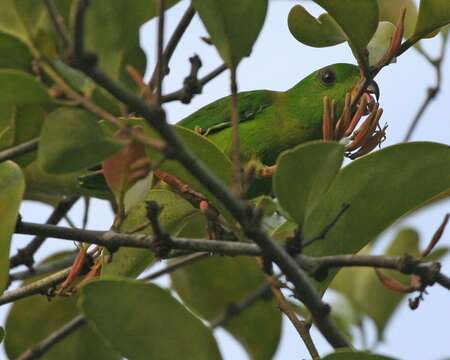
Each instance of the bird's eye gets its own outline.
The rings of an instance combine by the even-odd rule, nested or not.
[[[322,71],[321,71],[319,75],[319,78],[323,85],[327,86],[331,86],[335,84],[336,79],[336,75],[334,71],[327,69]]]

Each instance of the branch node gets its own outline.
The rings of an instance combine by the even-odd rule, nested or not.
[[[154,201],[148,201],[146,204],[147,216],[151,224],[155,238],[155,239],[152,245],[152,249],[158,258],[166,258],[171,250],[171,244],[172,242],[170,237],[161,227],[158,218],[162,210],[158,203]]]
[[[92,69],[96,67],[98,63],[98,56],[93,53],[85,52],[75,57],[75,56],[70,57],[68,61],[70,65],[71,66],[78,69],[85,71],[86,70]]]
[[[399,271],[405,274],[412,274],[417,267],[418,261],[412,256],[408,254],[404,254],[399,260],[398,265]]]

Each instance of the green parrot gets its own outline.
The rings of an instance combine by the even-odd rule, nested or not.
[[[325,67],[314,72],[285,92],[279,92],[267,90],[261,90],[242,92],[238,94],[239,127],[241,156],[243,161],[256,160],[267,166],[273,165],[276,161],[279,154],[283,151],[305,142],[322,138],[323,97],[336,100],[338,112],[342,109],[346,95],[353,91],[360,78],[359,68],[351,64],[340,63]],[[213,142],[226,154],[231,157],[232,147],[231,113],[230,98],[224,97],[200,109],[186,118],[180,121],[177,125],[199,132]],[[366,90],[370,93],[374,93],[378,99],[379,93],[377,85],[374,81]]]
[[[238,109],[240,120],[239,128],[241,155],[243,164],[251,160],[259,169],[275,164],[279,154],[283,151],[305,142],[323,138],[323,130],[324,96],[336,101],[336,120],[340,115],[341,110],[344,106],[346,94],[354,92],[360,78],[359,68],[355,65],[342,63],[328,66],[314,72],[285,92],[279,92],[267,90],[257,90],[238,93]],[[231,158],[232,148],[231,110],[230,97],[224,97],[200,109],[181,121],[177,125],[198,132],[213,142],[227,155]],[[263,194],[271,193],[271,178],[257,179],[246,194],[247,199]],[[88,175],[81,178],[82,186],[88,189],[107,188],[102,177]],[[378,86],[374,82],[365,89],[367,93],[379,96]],[[355,107],[350,115],[357,112]],[[365,113],[371,112],[369,108]]]

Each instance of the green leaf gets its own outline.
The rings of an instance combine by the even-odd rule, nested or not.
[[[9,270],[9,260],[10,242],[15,229],[18,216],[19,208],[25,189],[25,180],[21,169],[14,163],[10,161],[0,163],[0,293],[2,293],[8,284]]]
[[[450,147],[446,145],[427,142],[415,142],[388,147],[357,160],[341,170],[316,207],[310,213],[305,222],[304,233],[306,239],[310,239],[320,233],[336,216],[344,203],[350,204],[349,208],[329,232],[326,237],[306,248],[305,252],[310,255],[352,254],[357,252],[368,243],[373,240],[385,229],[402,216],[417,209],[449,189],[450,179]]]
[[[9,69],[0,69],[0,92],[2,95],[0,98],[0,104],[4,103],[21,105],[34,104],[40,104],[51,103],[52,100],[48,94],[46,88],[34,77],[22,71]]]
[[[38,153],[38,160],[39,164],[46,172],[56,174],[61,174],[89,168],[91,166],[96,165],[106,158],[112,155],[121,149],[122,144],[115,139],[110,137],[103,127],[99,126],[98,119],[91,114],[81,109],[63,108],[59,108],[51,113],[47,118],[42,129]]]
[[[37,105],[22,105],[18,106],[10,104],[0,104],[0,112],[2,116],[0,119],[0,149],[4,149],[15,146],[33,139],[39,136],[41,127],[44,120],[45,112],[41,106]],[[36,155],[36,151],[34,151],[29,153],[19,156],[14,159],[15,162],[22,167],[25,166],[35,159]]]
[[[285,152],[278,158],[277,165],[277,169],[274,180],[274,192],[282,208],[287,211],[300,227],[302,226],[311,209],[313,209],[323,194],[329,187],[339,170],[342,164],[345,150],[344,146],[337,143],[325,142],[315,142],[300,145],[291,150]]]
[[[397,24],[402,10],[406,6],[405,28],[404,35],[407,39],[411,36],[414,31],[417,19],[417,9],[415,4],[413,0],[378,0],[379,12],[379,21],[388,21],[393,24]]]
[[[23,352],[31,346],[41,341],[79,314],[76,304],[78,296],[64,297],[56,297],[49,301],[46,296],[36,295],[14,303],[7,317],[6,325],[5,349],[9,359],[16,359]],[[45,354],[45,360],[82,360],[86,359],[111,360],[118,360],[122,357],[115,352],[88,326],[84,325],[69,336],[60,341]],[[59,253],[49,257],[44,262],[55,260],[67,254]],[[25,281],[24,284],[29,284],[31,281]]]
[[[264,23],[268,4],[268,0],[193,0],[193,6],[198,11],[199,15],[222,58],[229,68],[236,68],[241,59],[249,55]],[[242,30],[244,25],[245,31]]]
[[[92,2],[86,15],[86,45],[87,49],[92,51],[99,56],[99,66],[116,80],[120,80],[132,87],[136,85],[126,72],[125,66],[131,65],[139,72],[143,75],[146,69],[145,55],[139,44],[139,29],[146,22],[158,15],[158,0],[135,0],[131,1],[125,0],[104,0]],[[169,0],[165,2],[166,8],[170,8],[180,0]]]
[[[313,0],[327,11],[341,29],[342,33],[336,29],[336,33],[332,37],[334,24],[324,13],[318,20],[313,19],[306,11],[297,6],[291,11],[289,24],[291,31],[298,40],[312,46],[327,46],[326,44],[334,45],[342,42],[342,34],[344,34],[359,64],[367,67],[366,47],[376,30],[378,25],[378,16],[379,12],[378,7],[377,0]],[[348,16],[350,12],[353,16]]]
[[[11,34],[21,38],[25,42],[30,43],[35,33],[37,26],[44,15],[45,9],[43,2],[23,0],[1,0],[0,5],[2,9],[0,13],[0,30]]]
[[[326,356],[321,359],[326,360],[396,360],[393,358],[384,356],[370,353],[369,352],[355,351],[348,349],[341,349],[343,350],[338,350],[333,353]]]
[[[330,287],[344,294],[354,305],[358,309],[371,317],[374,321],[377,328],[379,340],[382,340],[384,330],[388,324],[394,313],[406,295],[391,291],[383,287],[372,268],[352,269],[349,268],[340,270]],[[413,256],[419,256],[419,236],[415,230],[407,228],[400,231],[384,253],[385,255],[396,256],[400,256],[406,254]],[[388,276],[397,280],[405,285],[409,285],[410,281],[410,276],[404,275],[397,271],[387,270],[381,270]],[[448,249],[439,248],[432,253],[434,260],[438,260],[447,253]]]
[[[229,305],[235,304],[251,295],[265,282],[260,268],[255,259],[242,257],[238,258],[212,257],[200,261],[171,273],[172,286],[183,301],[191,310],[206,320],[213,321],[226,310]],[[272,359],[279,344],[281,333],[281,314],[273,301],[261,299],[258,302],[227,322],[222,326],[242,344],[253,360],[264,359]],[[205,237],[206,224],[203,216],[197,216],[187,223],[180,236],[194,238]]]
[[[5,331],[3,327],[0,327],[0,344],[3,340],[5,335]]]
[[[27,72],[31,70],[32,56],[29,49],[25,43],[18,38],[9,34],[0,31],[0,68],[10,68],[20,70]]]
[[[198,212],[190,203],[174,193],[166,190],[151,190],[146,197],[146,201],[156,201],[162,209],[158,219],[162,229],[171,235],[176,236],[188,220]],[[123,248],[113,255],[113,261],[102,268],[102,275],[117,275],[131,277],[136,277],[153,261],[154,255],[152,251],[143,249]],[[119,232],[128,232],[132,231],[143,224],[149,224],[146,209],[146,204],[143,202],[132,209],[120,226]],[[148,226],[137,233],[151,235],[152,231],[151,226]]]
[[[82,288],[79,305],[91,325],[116,349],[125,357],[133,360],[150,359],[170,360],[175,359],[221,359],[220,353],[211,331],[166,291],[154,285],[135,281],[110,278],[112,279],[99,280],[89,283]]]
[[[375,34],[367,46],[367,48],[369,55],[369,65],[374,66],[379,63],[379,62],[387,52],[391,44],[392,36],[396,28],[391,22],[385,21],[381,21],[378,26],[377,30]]]
[[[450,2],[446,0],[421,0],[420,4],[418,17],[416,26],[414,31],[413,38],[418,39],[426,37],[431,33],[440,28],[450,23]]]
[[[323,13],[317,19],[313,16],[301,5],[295,5],[290,11],[288,17],[288,24],[291,34],[300,42],[306,45],[314,47],[327,47],[336,45],[346,41],[347,39],[339,26],[328,13]]]

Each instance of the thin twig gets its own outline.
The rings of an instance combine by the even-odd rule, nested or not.
[[[162,58],[164,62],[162,66],[162,76],[164,77],[166,74],[168,69],[168,65],[173,54],[175,50],[187,28],[191,22],[195,14],[195,11],[191,5],[189,5],[177,26],[169,40],[164,51]],[[157,76],[157,70],[160,65],[158,62],[149,82],[149,87],[154,88],[156,84]]]
[[[76,255],[75,253],[58,260],[52,261],[47,263],[43,263],[38,265],[32,269],[23,271],[17,272],[10,274],[10,281],[14,281],[23,280],[36,276],[48,274],[57,271],[61,270],[71,265],[75,259]]]
[[[36,359],[41,357],[62,340],[71,334],[82,326],[86,323],[86,318],[82,315],[78,315],[71,320],[63,326],[50,334],[50,335],[39,343],[31,347],[18,357],[17,360],[27,360]]]
[[[441,89],[442,85],[442,64],[444,60],[446,52],[448,41],[447,39],[443,39],[443,41],[440,54],[438,58],[434,60],[430,60],[430,63],[433,67],[435,71],[436,77],[436,82],[434,86],[428,88],[426,96],[423,102],[415,116],[407,132],[403,141],[406,142],[410,140],[416,128],[423,116],[428,107],[437,96]]]
[[[39,138],[35,138],[27,142],[22,143],[13,147],[7,149],[0,152],[0,163],[4,161],[10,160],[14,160],[16,158],[20,156],[37,150],[39,142]]]
[[[28,245],[23,248],[17,250],[17,254],[10,258],[10,268],[16,267],[20,265],[25,265],[30,268],[34,265],[34,255],[39,248],[40,248],[46,239],[46,236],[36,236]],[[78,199],[76,196],[67,198],[59,202],[47,220],[47,224],[51,225],[55,225],[59,223],[67,214],[72,207]]]
[[[212,329],[223,326],[229,321],[237,316],[246,310],[259,301],[263,299],[270,299],[272,295],[269,284],[265,283],[258,288],[253,292],[239,302],[228,304],[224,311],[211,321],[210,322],[210,326]]]
[[[90,197],[83,197],[84,201],[84,209],[82,223],[82,228],[85,229],[86,229],[89,219],[89,213],[91,202],[91,201]]]
[[[165,103],[173,101],[181,101],[184,103],[189,103],[192,99],[196,93],[200,94],[203,88],[207,83],[215,78],[227,69],[228,69],[226,65],[222,64],[203,77],[197,80],[196,86],[192,86],[191,81],[187,82],[186,81],[187,78],[185,79],[183,87],[180,89],[171,93],[162,96],[162,102]]]
[[[329,232],[336,224],[345,212],[349,209],[350,205],[346,203],[342,204],[341,208],[337,215],[333,218],[331,222],[324,227],[319,234],[312,238],[303,242],[303,247],[310,245],[316,241],[324,239]]]
[[[420,276],[423,282],[430,285],[436,282],[447,288],[446,277],[440,273],[440,263],[436,262],[423,262],[409,255],[397,256],[375,255],[338,255],[319,257],[311,257],[303,255],[298,255],[297,260],[300,266],[311,275],[319,280],[326,278],[329,269],[333,268],[352,267],[369,267],[396,270],[405,274],[414,274]]]
[[[189,255],[182,259],[178,261],[168,265],[163,269],[152,273],[148,275],[141,278],[140,280],[144,281],[148,281],[153,280],[163,275],[169,274],[182,267],[189,265],[202,259],[206,258],[210,256],[210,254],[206,252],[201,252],[203,253],[198,253]]]
[[[53,1],[54,0],[44,0],[52,24],[61,42],[61,47],[65,55],[70,51],[71,47],[71,40],[68,29],[67,29],[65,24],[64,19],[59,12]]]
[[[317,349],[312,339],[309,331],[309,327],[305,321],[299,319],[296,313],[281,291],[279,286],[279,282],[277,279],[270,277],[268,282],[271,284],[271,288],[277,302],[279,308],[287,317],[291,322],[297,331],[300,337],[303,341],[309,352],[313,360],[320,359]]]

